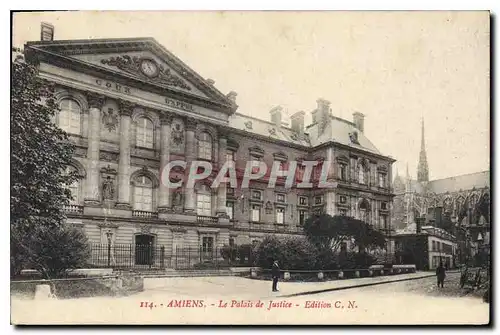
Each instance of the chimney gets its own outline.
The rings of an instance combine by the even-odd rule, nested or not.
[[[270,114],[271,120],[276,126],[277,128],[281,128],[282,124],[282,116],[283,108],[280,106],[276,106],[270,110]]]
[[[53,41],[54,37],[54,26],[51,24],[44,22],[42,22],[41,25],[41,41]]]
[[[304,121],[305,113],[304,111],[300,111],[296,113],[294,113],[291,117],[291,126],[292,130],[302,135],[304,132]]]
[[[233,91],[230,92],[226,95],[229,100],[232,101],[233,104],[236,104],[236,99],[237,93]]]
[[[416,233],[419,234],[422,232],[422,225],[423,225],[425,221],[425,217],[417,217],[415,218],[416,226]]]
[[[313,123],[326,123],[328,119],[328,118],[331,114],[330,101],[325,100],[325,99],[320,98],[316,101],[317,103],[317,108],[313,113]]]
[[[358,112],[354,112],[356,113],[353,113],[353,123],[354,123],[356,128],[361,132],[364,132],[364,114]]]

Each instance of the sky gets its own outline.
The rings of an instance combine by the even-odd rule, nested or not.
[[[153,37],[203,77],[215,80],[215,86],[224,93],[237,92],[238,112],[269,120],[269,110],[281,104],[289,115],[302,110],[306,112],[306,124],[319,97],[330,101],[333,115],[352,121],[354,111],[365,114],[365,133],[380,151],[395,158],[394,170],[404,177],[407,167],[411,177],[416,178],[421,139],[421,120],[425,119],[425,136],[430,180],[487,170],[490,164],[489,19],[488,12],[218,12],[143,12],[76,12],[16,13],[13,22],[13,44],[20,47],[27,41],[40,40],[40,22],[49,22],[55,26],[55,39]]]

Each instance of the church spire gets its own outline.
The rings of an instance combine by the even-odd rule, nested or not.
[[[428,173],[429,175],[425,146],[424,122],[423,118],[422,117],[421,126],[421,148],[420,152],[419,159],[417,174],[417,180],[420,182],[428,182],[429,178]]]

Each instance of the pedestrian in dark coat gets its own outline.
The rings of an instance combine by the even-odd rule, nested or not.
[[[446,271],[442,263],[440,263],[436,270],[437,281],[438,287],[444,288],[444,280],[446,276]]]
[[[279,291],[277,288],[278,281],[280,276],[280,269],[277,261],[274,261],[273,265],[272,266],[272,271],[271,271],[273,282],[272,287],[272,291],[275,292]]]

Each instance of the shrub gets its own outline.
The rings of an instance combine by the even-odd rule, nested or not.
[[[274,260],[278,260],[281,268],[297,270],[310,270],[315,269],[316,265],[317,251],[316,247],[305,238],[295,237],[280,239],[275,236],[267,236],[256,249],[257,263],[261,268],[271,268]]]
[[[366,269],[375,263],[375,258],[369,254],[363,253],[359,253],[350,252],[339,255],[339,265],[341,269]]]
[[[45,279],[56,278],[66,276],[67,270],[71,270],[79,268],[85,265],[90,256],[90,250],[88,245],[88,241],[83,231],[70,225],[64,224],[51,228],[43,226],[35,227],[30,234],[23,234],[13,227],[11,231],[11,248],[15,249],[15,256],[17,261],[22,262],[15,268],[31,268],[40,272]]]
[[[274,260],[282,261],[284,258],[283,248],[281,240],[274,235],[270,235],[265,237],[261,243],[257,246],[256,251],[256,257],[257,265],[263,268],[271,268]]]

